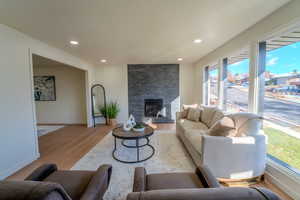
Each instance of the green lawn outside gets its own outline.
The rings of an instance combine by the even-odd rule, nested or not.
[[[265,134],[268,135],[268,153],[277,158],[285,162],[291,166],[295,168],[300,169],[300,139],[290,136],[279,130],[274,128],[266,127],[264,130]]]

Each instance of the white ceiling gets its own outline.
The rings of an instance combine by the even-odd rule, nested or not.
[[[176,63],[178,57],[182,57],[185,62],[194,62],[211,51],[215,49],[280,7],[290,0],[180,0],[0,0],[0,22],[17,29],[33,37],[56,47],[60,48],[92,63],[101,65],[100,60],[107,59],[109,64],[166,63]],[[81,44],[77,47],[72,47],[68,44],[70,40],[78,40]],[[204,41],[199,44],[192,43],[195,38],[200,38]]]

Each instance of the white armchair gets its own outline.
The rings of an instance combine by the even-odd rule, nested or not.
[[[202,164],[207,165],[213,171],[215,176],[224,178],[235,179],[248,178],[260,176],[264,173],[266,162],[266,139],[264,135],[249,136],[243,137],[224,137],[203,135],[202,138]]]
[[[208,135],[210,125],[214,123],[211,120],[218,120],[212,115],[220,116],[222,111],[215,109],[213,114],[207,112],[201,112],[209,116],[211,116],[209,121],[207,119],[197,122],[186,119],[182,113],[177,113],[176,130],[177,136],[181,139],[196,165],[205,165],[209,167],[216,177],[223,179],[245,179],[257,177],[264,174],[266,163],[266,137],[261,129],[261,119],[259,116],[249,113],[237,113],[228,115],[234,122],[236,130],[238,133],[239,137],[234,137],[212,136]],[[201,116],[202,120],[206,116]]]

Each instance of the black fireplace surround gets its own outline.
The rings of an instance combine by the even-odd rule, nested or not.
[[[137,122],[148,121],[150,118],[153,122],[160,123],[171,123],[175,121],[176,116],[176,112],[180,110],[179,85],[179,64],[138,64],[136,65],[128,65],[128,94],[129,114],[132,114],[135,118]]]

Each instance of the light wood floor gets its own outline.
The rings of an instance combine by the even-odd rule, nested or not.
[[[39,144],[40,158],[30,164],[6,179],[15,180],[22,180],[27,176],[36,168],[41,165],[45,163],[56,163],[59,169],[69,169],[79,160],[87,153],[107,134],[113,129],[109,126],[99,126],[96,128],[87,128],[84,126],[67,126],[63,128],[46,135],[39,137]]]
[[[105,136],[111,131],[113,127],[107,126],[99,126],[96,128],[87,128],[84,126],[77,125],[79,126],[67,126],[52,133],[39,137],[39,144],[40,158],[35,161],[14,174],[7,178],[9,180],[22,180],[32,172],[36,168],[45,163],[56,163],[59,169],[69,169],[79,160],[95,146]],[[266,180],[255,185],[268,188],[278,194],[284,199],[288,200],[292,200],[291,198],[278,188],[274,185],[273,185]],[[175,124],[151,124],[152,127],[158,130],[175,130]]]

